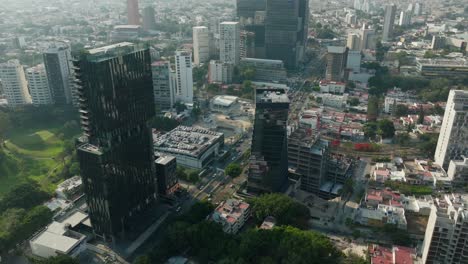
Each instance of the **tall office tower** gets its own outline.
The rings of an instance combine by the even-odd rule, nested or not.
[[[2,82],[4,92],[9,106],[14,106],[12,107],[28,104],[32,102],[28,89],[27,83],[23,67],[18,60],[10,60],[7,62],[0,64],[0,78]]]
[[[393,30],[395,17],[396,11],[396,6],[393,4],[389,5],[386,5],[385,9],[385,13],[383,29],[382,41],[387,42],[391,40],[393,36]]]
[[[80,98],[80,110],[82,127],[84,134],[77,149],[91,223],[95,234],[107,240],[114,240],[124,236],[142,223],[142,213],[152,206],[156,198],[157,187],[151,130],[147,124],[155,116],[150,54],[149,49],[143,49],[132,43],[126,42],[89,50],[78,57],[74,63],[76,70],[77,85]]]
[[[61,44],[57,44],[50,47],[44,52],[43,57],[48,79],[49,86],[51,91],[54,104],[62,105],[69,104],[73,103],[73,90],[74,86],[70,85],[70,81],[72,69],[71,60],[72,60],[70,48],[68,46]]]
[[[242,25],[248,24],[252,24],[255,17],[255,13],[258,11],[265,11],[266,5],[266,0],[237,0],[236,5],[236,15]]]
[[[220,61],[237,65],[240,59],[240,27],[239,22],[221,22],[220,25],[220,41],[219,45],[220,51]]]
[[[204,26],[196,26],[198,27],[193,27],[193,39],[194,63],[195,65],[199,65],[208,61],[209,61],[210,57],[210,36],[208,28]]]
[[[407,8],[407,11],[411,13],[415,12],[414,11],[414,4],[412,3],[410,3]]]
[[[294,131],[289,138],[288,145],[288,159],[289,167],[294,170],[295,173],[301,176],[301,182],[300,189],[312,193],[317,194],[320,192],[320,188],[326,180],[328,159],[329,157],[329,145],[328,141],[322,140],[317,136],[312,134],[312,130],[302,127],[300,127]]]
[[[249,192],[257,193],[270,192],[280,192],[286,187],[288,176],[287,125],[290,101],[284,89],[279,89],[257,88],[255,91],[256,108],[251,149],[251,157],[249,162],[248,181],[247,187]]]
[[[39,65],[26,69],[26,77],[28,82],[29,90],[32,100],[33,105],[48,105],[53,103],[51,92],[49,88],[47,76],[44,64],[39,64]]]
[[[156,30],[156,26],[155,13],[154,9],[152,6],[148,6],[143,9],[143,29],[146,30]]]
[[[399,24],[401,26],[406,26],[411,24],[411,21],[412,13],[411,13],[407,11],[401,11],[400,15]]]
[[[155,105],[157,110],[161,111],[165,111],[170,110],[173,106],[175,102],[175,98],[174,89],[171,84],[171,69],[169,61],[157,61],[152,64],[152,77],[153,83],[154,99]]]
[[[451,194],[440,198],[436,198],[433,205],[431,207],[431,211],[426,229],[425,236],[422,248],[422,263],[431,264],[443,264],[447,263],[454,264],[463,264],[467,263],[468,255],[468,225],[468,195],[455,195]]]
[[[128,25],[140,25],[140,18],[139,9],[138,0],[127,0],[127,13]]]
[[[303,59],[304,48],[306,44],[309,12],[308,0],[289,1],[277,0],[267,0],[266,8],[265,31],[265,40],[266,58],[269,59],[282,60],[285,64],[286,68],[293,69],[298,66],[299,61]]]
[[[443,122],[441,128],[435,155],[435,162],[447,170],[451,160],[458,160],[462,159],[462,155],[468,156],[468,91],[458,90],[451,90],[447,102]]]
[[[212,83],[221,83],[228,84],[232,83],[232,81],[234,70],[234,65],[230,63],[220,62],[222,61],[211,60],[209,64],[209,82]]]
[[[175,59],[176,73],[176,100],[184,103],[191,104],[193,103],[193,79],[192,56],[191,52],[187,51],[176,51]]]
[[[423,8],[423,3],[419,2],[417,2],[414,6],[414,15],[419,16],[423,15],[422,14]]]
[[[327,62],[326,71],[326,80],[331,81],[340,81],[338,82],[344,81],[345,77],[345,71],[347,63],[348,51],[348,47],[329,46],[328,51],[326,57]]]
[[[361,30],[361,38],[360,42],[361,46],[361,50],[370,49],[375,49],[376,44],[375,41],[375,30],[371,29],[366,27],[366,25],[363,25],[363,27]]]
[[[361,49],[360,36],[357,34],[348,34],[347,42],[347,46],[349,50],[359,50]]]

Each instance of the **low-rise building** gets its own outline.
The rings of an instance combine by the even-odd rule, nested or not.
[[[416,251],[412,248],[405,247],[399,246],[392,246],[392,248],[388,248],[372,244],[368,245],[368,251],[370,256],[371,264],[411,264],[415,263],[416,257]]]
[[[466,186],[468,183],[468,158],[464,156],[462,156],[463,160],[451,160],[448,169],[447,174],[448,178],[452,179],[453,180],[453,184],[459,186]]]
[[[111,31],[110,36],[112,40],[112,41],[116,42],[123,41],[127,41],[136,40],[141,34],[141,30],[142,32],[141,26],[137,25],[119,25],[114,27],[113,31]]]
[[[416,62],[418,72],[421,76],[437,78],[442,77],[459,77],[464,78],[468,73],[468,60],[464,58],[456,58],[452,59],[417,59]]]
[[[322,94],[318,96],[322,99],[322,105],[330,107],[340,109],[344,108],[347,104],[348,96],[348,94],[339,95],[329,94]]]
[[[199,169],[204,168],[216,160],[222,153],[224,145],[224,134],[199,127],[193,127],[180,126],[165,134],[153,133],[154,149],[156,153],[160,153],[166,155],[174,156],[177,160],[177,164],[187,167]]]
[[[32,238],[29,242],[31,248],[32,254],[41,257],[46,258],[59,255],[60,254],[67,255],[73,257],[77,256],[86,249],[86,236],[77,232],[72,230],[74,228],[83,223],[90,227],[89,218],[85,213],[78,211],[71,213],[67,218],[59,222],[57,221],[52,222],[49,226]]]
[[[260,229],[269,230],[273,229],[276,225],[276,219],[272,216],[267,216],[264,220],[261,226],[260,225]]]
[[[319,84],[321,93],[341,94],[342,94],[345,92],[346,84],[342,82],[337,82],[333,81],[321,80]]]
[[[212,83],[221,83],[228,84],[232,83],[233,74],[234,72],[234,65],[230,63],[223,62],[221,61],[211,60],[209,64],[209,82]]]
[[[73,200],[79,197],[83,194],[83,185],[82,180],[80,176],[75,176],[71,178],[66,180],[57,186],[56,193],[58,198],[61,198],[67,200]]]
[[[275,60],[252,58],[242,58],[240,61],[240,67],[250,67],[255,69],[255,75],[253,81],[275,82],[285,82],[287,79],[287,73],[283,61],[279,60]]]
[[[240,200],[229,199],[219,204],[213,213],[211,217],[212,220],[222,225],[224,232],[231,234],[236,234],[245,223],[250,216],[250,205],[247,203]]]
[[[235,96],[221,95],[219,96],[215,96],[212,101],[212,105],[213,109],[220,110],[224,110],[228,109],[232,106],[237,103],[239,98]]]
[[[387,205],[383,204],[379,204],[376,209],[359,208],[357,215],[356,213],[355,221],[363,225],[380,227],[387,224],[391,224],[396,226],[400,229],[405,230],[407,229],[407,223],[405,215],[405,209],[399,206]]]

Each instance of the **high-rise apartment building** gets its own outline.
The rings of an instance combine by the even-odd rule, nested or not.
[[[194,63],[195,65],[199,65],[202,63],[208,62],[210,58],[210,36],[208,28],[204,26],[196,26],[198,27],[193,27],[193,51]]]
[[[393,36],[393,29],[395,20],[396,10],[396,6],[393,4],[389,5],[386,5],[385,9],[385,13],[383,29],[382,41],[387,42],[391,40]]]
[[[288,145],[288,155],[289,167],[294,170],[295,173],[301,176],[301,180],[300,189],[318,195],[320,191],[320,187],[325,183],[327,174],[327,169],[329,150],[329,145],[328,141],[322,140],[317,135],[312,135],[313,131],[310,129],[300,127],[293,132],[289,138]]]
[[[451,90],[447,102],[443,122],[441,128],[435,155],[435,162],[447,170],[451,160],[458,160],[462,159],[462,155],[468,156],[468,91],[458,90]]]
[[[171,81],[171,69],[169,61],[157,61],[152,63],[152,75],[153,85],[154,99],[155,105],[157,110],[161,111],[165,111],[170,110],[173,106],[175,102],[175,87],[172,86]]]
[[[399,24],[401,26],[407,26],[411,24],[412,13],[411,13],[407,11],[401,11],[400,15]]]
[[[328,50],[326,57],[327,62],[326,71],[326,80],[331,81],[344,81],[345,77],[345,71],[347,63],[348,51],[348,47],[330,46],[329,45]]]
[[[152,134],[148,124],[155,114],[152,80],[150,51],[131,43],[126,42],[89,50],[79,55],[74,62],[77,88],[80,98],[80,108],[81,122],[84,135],[80,139],[77,151],[91,223],[95,234],[107,240],[112,240],[124,237],[126,233],[134,231],[144,218],[141,214],[153,205],[157,194],[157,184],[152,143]]]
[[[421,16],[423,11],[423,8],[424,4],[420,2],[416,2],[418,3],[415,3],[414,8],[414,15],[419,16]]]
[[[148,6],[143,9],[143,29],[146,30],[156,30],[156,26],[155,13],[154,9],[152,6]]]
[[[357,34],[348,34],[347,43],[346,47],[347,46],[349,50],[355,51],[357,50],[361,50],[360,36]]]
[[[28,82],[29,90],[31,97],[33,105],[48,105],[53,103],[51,92],[49,88],[47,76],[44,64],[39,64],[39,65],[26,69],[26,77]]]
[[[463,264],[467,263],[468,257],[468,196],[456,195],[451,194],[440,198],[436,198],[433,205],[431,207],[431,211],[426,229],[425,236],[422,248],[422,263],[429,264]]]
[[[282,60],[285,64],[286,68],[293,69],[297,67],[299,62],[303,59],[304,51],[308,34],[308,25],[309,9],[308,0],[287,1],[279,0],[267,0],[266,8],[265,29],[265,39],[266,59]]]
[[[284,89],[255,88],[255,97],[256,106],[251,151],[251,155],[248,174],[248,183],[247,185],[249,192],[257,193],[268,192],[278,192],[284,189],[287,185],[288,173],[288,157],[287,126],[290,101]]]
[[[62,44],[56,44],[48,48],[44,53],[43,57],[48,79],[49,86],[51,91],[54,104],[62,105],[69,104],[73,103],[74,87],[70,82],[70,80],[72,77],[72,60],[70,47],[66,45]]]
[[[180,101],[187,104],[193,104],[193,75],[192,60],[192,56],[191,52],[187,51],[176,51],[175,59],[176,93],[176,101]]]
[[[28,104],[32,102],[28,89],[27,82],[24,71],[23,67],[18,60],[11,60],[4,63],[0,63],[0,78],[2,82],[3,88],[4,93],[8,102],[8,105],[13,107]]]
[[[250,31],[242,30],[240,33],[240,58],[254,58],[255,56],[255,33]]]
[[[240,26],[239,22],[221,22],[220,25],[220,40],[219,44],[220,52],[220,61],[237,65],[240,59]]]
[[[138,0],[127,0],[127,13],[128,25],[140,25],[140,20],[139,7]]]

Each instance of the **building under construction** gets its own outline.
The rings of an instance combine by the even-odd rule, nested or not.
[[[343,156],[331,154],[330,145],[329,141],[321,139],[320,135],[313,130],[301,125],[299,128],[292,132],[288,140],[288,162],[290,171],[300,177],[300,189],[307,192],[315,194],[324,199],[332,199],[339,196],[339,191],[343,186],[347,178],[352,177],[351,162]]]

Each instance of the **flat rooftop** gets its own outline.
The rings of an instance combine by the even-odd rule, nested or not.
[[[427,65],[428,66],[459,66],[468,67],[468,60],[463,58],[459,58],[455,59],[421,59],[417,60],[417,63],[421,64],[423,66]]]
[[[284,89],[267,89],[257,88],[256,90],[256,94],[255,98],[257,103],[290,103],[290,101]]]
[[[197,157],[203,153],[218,141],[224,137],[223,133],[216,132],[200,127],[193,127],[179,126],[166,134],[160,135],[153,134],[153,138],[155,150],[161,152],[185,155],[190,156]]]
[[[111,51],[115,51],[115,50],[120,48],[127,47],[135,46],[136,45],[130,42],[122,42],[120,43],[114,44],[97,48],[91,49],[88,50],[88,53],[92,55],[96,55],[102,53],[107,53]]]
[[[329,46],[327,47],[328,53],[344,53],[346,51],[346,47],[340,46]]]
[[[176,159],[174,156],[165,155],[167,156],[162,156],[157,159],[156,162],[158,164],[165,165]]]

